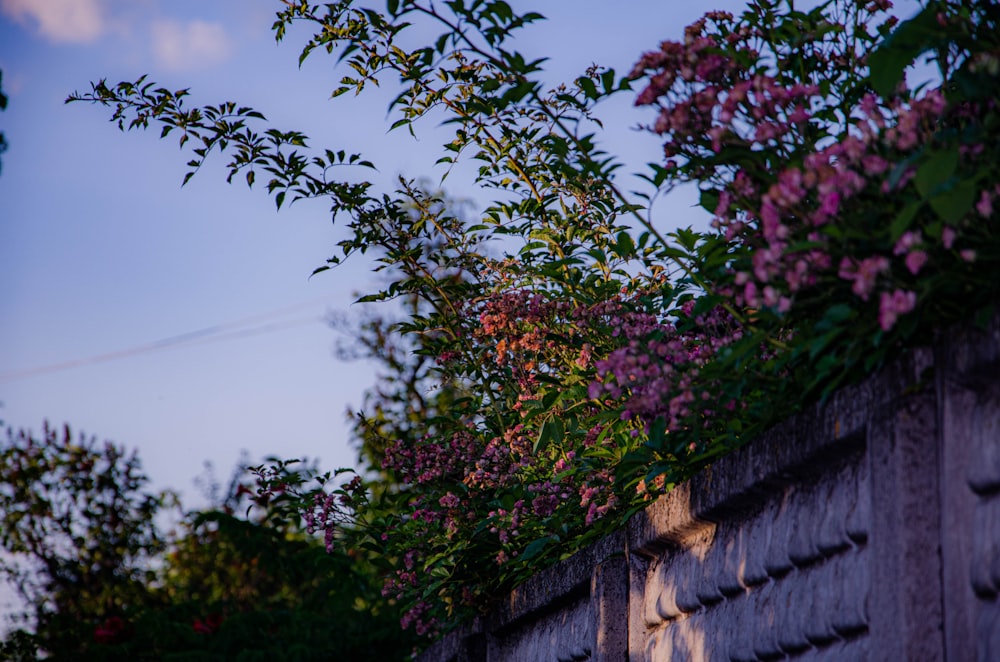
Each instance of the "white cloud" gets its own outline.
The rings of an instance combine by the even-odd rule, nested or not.
[[[0,0],[0,10],[15,21],[35,26],[39,33],[55,42],[84,43],[94,41],[106,31],[107,23],[104,9],[101,0]]]
[[[188,70],[203,68],[223,61],[229,57],[233,50],[233,46],[222,25],[218,23],[195,20],[183,23],[173,20],[161,19],[154,22],[152,26],[152,50],[158,64],[171,71]]]

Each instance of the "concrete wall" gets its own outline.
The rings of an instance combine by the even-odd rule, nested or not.
[[[622,530],[517,588],[491,612],[439,642],[422,656],[422,661],[545,661],[776,660],[999,661],[1000,653],[1000,315],[985,330],[964,326],[946,333],[933,349],[919,349],[864,383],[841,391],[827,403],[792,419],[741,450],[725,458],[641,512]]]

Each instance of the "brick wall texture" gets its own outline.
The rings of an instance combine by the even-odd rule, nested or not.
[[[420,657],[422,662],[658,661],[677,660],[734,662],[775,660],[1000,661],[1000,319],[998,315],[986,329],[967,325],[944,333],[934,347],[916,350],[887,369],[789,421],[696,476],[634,517],[625,529],[530,580],[500,602],[494,610],[434,645]]]

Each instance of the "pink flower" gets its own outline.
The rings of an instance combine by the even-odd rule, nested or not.
[[[919,232],[908,231],[903,234],[896,243],[893,251],[894,255],[901,255],[910,251],[922,242],[922,238]]]
[[[897,290],[891,293],[885,292],[881,293],[880,302],[879,319],[879,323],[884,332],[891,329],[896,322],[899,315],[906,314],[914,309],[916,302],[916,293],[909,291]]]
[[[655,84],[650,84],[638,95],[634,103],[636,106],[640,106],[652,104],[664,91],[663,88]]]
[[[810,119],[811,115],[803,106],[800,105],[795,107],[795,108],[788,118],[790,123],[798,124],[802,124],[806,122]]]
[[[830,191],[824,195],[820,209],[821,213],[828,217],[836,214],[839,208],[841,197],[837,191]]]
[[[807,280],[809,269],[808,265],[804,259],[799,259],[785,272],[785,279],[788,284],[790,292],[797,292]]]
[[[945,248],[949,250],[953,247],[957,234],[953,228],[946,226],[942,231],[942,242]]]
[[[888,170],[889,165],[887,161],[878,155],[868,155],[862,158],[862,165],[866,175],[879,175]]]
[[[778,295],[776,290],[772,286],[768,285],[763,288],[763,297],[764,305],[770,307],[776,307],[778,302]]]
[[[803,186],[803,179],[801,171],[797,168],[788,168],[780,173],[776,184],[771,187],[765,199],[770,199],[784,207],[789,207],[799,202],[804,196],[806,192]]]
[[[979,214],[984,217],[990,217],[993,211],[992,202],[992,197],[989,191],[983,191],[976,205],[976,209]]]
[[[771,286],[767,286],[763,288],[763,295],[764,305],[776,309],[782,313],[786,313],[791,307],[791,302],[789,298],[785,296],[780,296],[778,292]]]
[[[765,195],[763,204],[760,215],[762,223],[762,229],[764,236],[768,241],[773,243],[778,240],[784,239],[788,234],[788,228],[782,224],[778,210],[768,195]]]
[[[917,250],[909,253],[905,259],[905,262],[908,269],[913,275],[917,275],[928,259],[927,253],[923,251]]]
[[[838,276],[844,279],[853,281],[852,291],[863,300],[867,301],[875,286],[876,279],[879,273],[887,271],[889,267],[889,260],[882,256],[873,256],[863,260],[859,263],[850,258],[844,257],[839,266]]]

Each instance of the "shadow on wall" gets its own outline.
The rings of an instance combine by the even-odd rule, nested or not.
[[[837,660],[864,658],[868,625],[866,602],[871,586],[871,548],[867,545],[871,523],[869,476],[860,439],[854,438],[841,445],[843,456],[828,458],[786,474],[782,483],[771,481],[768,488],[743,497],[715,514],[716,521],[670,518],[678,527],[638,546],[632,562],[632,606],[640,620],[632,626],[629,649],[647,660],[761,660],[795,656],[811,650]],[[691,513],[689,489],[674,496],[676,511]]]

